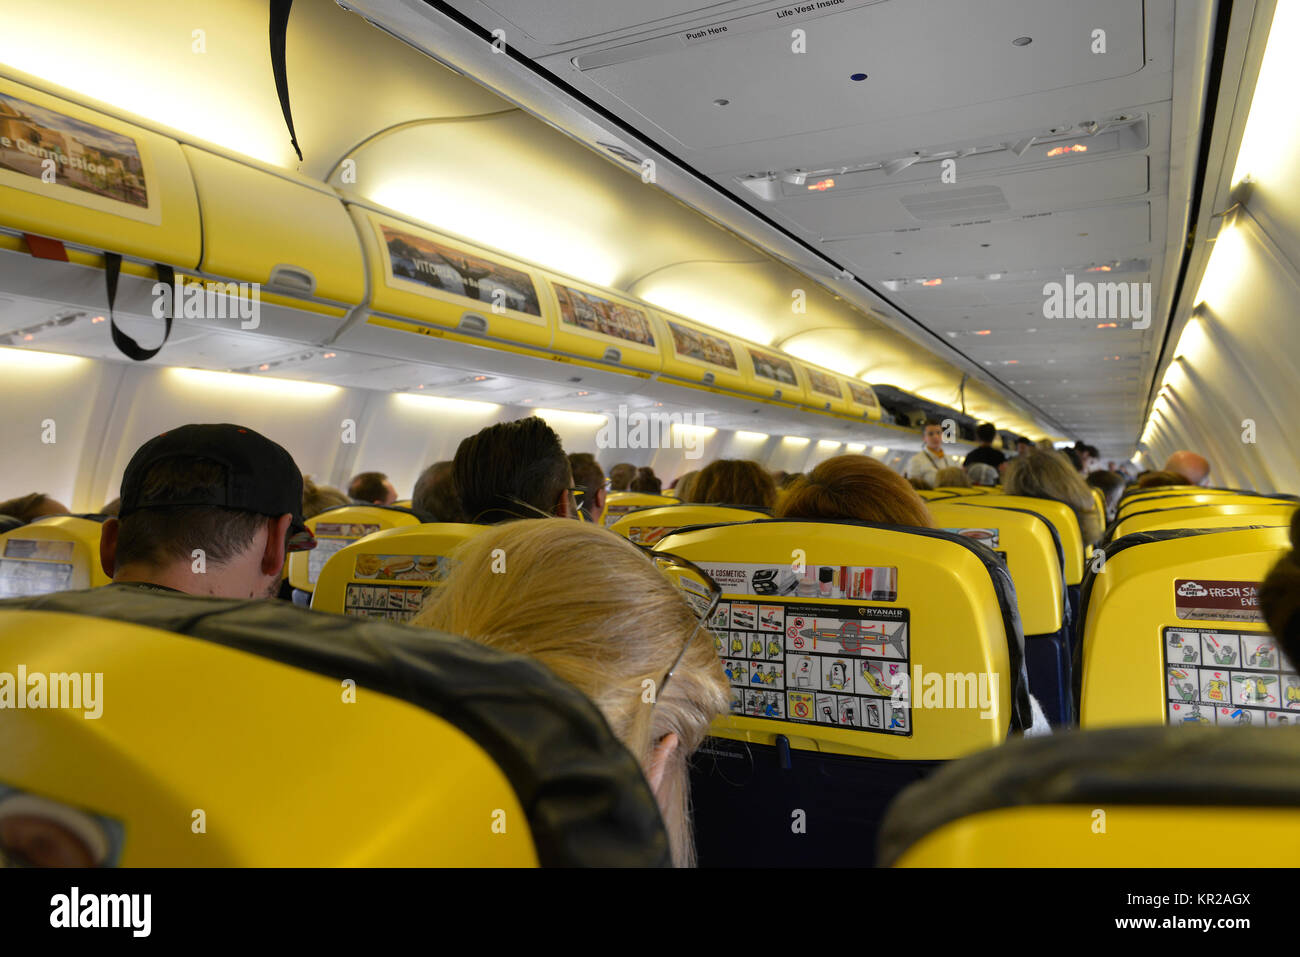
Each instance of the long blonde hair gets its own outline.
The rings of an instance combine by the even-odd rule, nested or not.
[[[1104,527],[1090,488],[1064,455],[1058,452],[1039,449],[1024,458],[1012,459],[1003,480],[1003,489],[1008,494],[1046,498],[1064,503],[1076,513],[1084,545],[1095,544],[1102,536]]]
[[[643,699],[645,687],[657,689],[698,621],[678,590],[634,545],[600,527],[559,518],[511,522],[482,531],[456,551],[457,566],[412,623],[453,633],[505,651],[531,656],[587,695],[602,712],[614,733],[648,771],[657,743],[674,732],[680,743],[668,760],[657,793],[675,864],[688,867],[695,863],[689,808],[688,757],[700,746],[714,717],[727,710],[730,698],[727,681],[708,632],[701,627],[685,651],[667,686],[652,705]]]

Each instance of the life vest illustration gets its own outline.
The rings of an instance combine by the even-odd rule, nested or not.
[[[1277,676],[1260,676],[1235,674],[1231,679],[1242,685],[1242,695],[1247,703],[1267,703],[1276,700],[1267,687],[1278,680]]]

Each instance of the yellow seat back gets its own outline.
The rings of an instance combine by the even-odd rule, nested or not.
[[[1294,500],[1292,496],[1265,496],[1250,492],[1237,492],[1230,490],[1208,490],[1188,486],[1184,491],[1165,490],[1163,494],[1126,498],[1122,500],[1117,511],[1117,519],[1123,519],[1137,513],[1161,509],[1201,505],[1257,504],[1272,502]]]
[[[669,496],[635,492],[609,492],[606,497],[605,505],[601,515],[601,524],[605,527],[609,527],[629,512],[641,508],[653,506],[677,504],[677,499]]]
[[[880,864],[908,867],[1205,867],[1206,848],[1233,848],[1242,865],[1290,867],[1300,852],[1300,736],[1258,729],[1121,728],[1018,741],[949,765],[898,796],[881,830]]]
[[[1034,497],[999,494],[981,499],[980,506],[1026,510],[1037,513],[1053,525],[1060,539],[1063,553],[1065,582],[1068,586],[1082,583],[1084,568],[1084,551],[1082,538],[1077,517],[1070,507],[1054,500]]]
[[[645,545],[653,544],[671,530],[694,525],[735,523],[771,517],[767,512],[733,506],[685,503],[681,504],[644,508],[627,513],[611,525],[610,529],[633,542]]]
[[[1101,571],[1090,574],[1084,588],[1083,631],[1077,654],[1081,726],[1088,728],[1140,724],[1274,724],[1300,706],[1300,679],[1281,657],[1256,604],[1258,584],[1289,547],[1287,527],[1214,531],[1166,530],[1130,535],[1109,544]]]
[[[723,600],[712,624],[716,646],[733,685],[732,713],[714,722],[713,736],[770,745],[779,734],[787,737],[791,747],[827,753],[911,759],[946,759],[998,743],[1028,715],[1016,710],[1024,649],[1008,575],[996,556],[961,537],[933,530],[874,526],[857,523],[769,520],[686,530],[666,535],[655,547],[698,564],[723,588]],[[994,694],[985,719],[977,706],[925,708],[925,683],[930,675],[972,675]],[[894,692],[905,676],[912,690],[905,703]],[[801,558],[801,566],[792,569],[791,557]]]
[[[936,525],[944,530],[968,537],[989,547],[1004,557],[1016,589],[1017,603],[1023,631],[1026,636],[1051,634],[1059,631],[1063,625],[1064,591],[1061,547],[1053,526],[1038,513],[1004,508],[996,509],[972,503],[938,500],[929,505],[929,511]]]
[[[933,491],[937,493],[953,495],[954,496],[970,496],[987,494],[983,487],[967,486],[938,486]]]
[[[1117,522],[1110,538],[1115,539],[1134,533],[1176,528],[1221,528],[1257,525],[1288,525],[1297,507],[1295,502],[1264,501],[1250,504],[1218,504],[1174,506],[1148,511],[1138,511]]]
[[[280,602],[211,599],[111,587],[38,598],[36,609],[0,605],[0,673],[23,676],[69,674],[92,691],[93,711],[65,685],[58,706],[8,711],[0,726],[0,820],[8,808],[48,820],[65,860],[106,865],[165,867],[188,866],[508,866],[664,863],[666,844],[653,800],[636,765],[589,702],[537,664],[444,635],[399,626],[324,616]],[[122,614],[168,623],[187,634],[120,620]]]
[[[392,506],[360,505],[345,505],[326,510],[305,521],[316,537],[317,547],[311,550],[291,553],[288,562],[288,579],[293,588],[309,593],[314,590],[318,576],[329,559],[337,552],[366,535],[387,529],[404,527],[419,524],[419,518],[410,511]]]
[[[110,580],[103,570],[99,553],[102,525],[99,521],[68,515],[49,516],[0,534],[0,599],[101,586]]]
[[[444,580],[451,567],[451,554],[458,546],[489,526],[453,523],[431,523],[405,526],[372,533],[346,546],[330,557],[321,571],[311,603],[313,609],[341,614],[403,622],[414,616],[434,589]]]

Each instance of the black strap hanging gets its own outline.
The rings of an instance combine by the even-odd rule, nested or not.
[[[152,349],[144,349],[133,339],[117,327],[113,314],[122,260],[121,254],[105,252],[105,269],[111,338],[117,348],[128,357],[136,361],[146,361],[159,353],[169,337],[172,327],[172,298],[175,285],[175,274],[172,266],[154,263],[158,279],[167,285],[164,336],[159,345]]]
[[[291,138],[291,142],[300,162],[303,156],[298,144],[292,116],[288,86],[286,66],[286,43],[287,27],[293,0],[270,0],[270,25],[269,32],[271,60],[276,87],[283,114]]]

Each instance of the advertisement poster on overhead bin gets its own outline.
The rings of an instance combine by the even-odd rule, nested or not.
[[[791,386],[797,386],[798,382],[793,363],[781,356],[750,348],[749,352],[754,366],[755,374],[759,377],[779,382]]]
[[[649,318],[643,311],[635,308],[556,283],[552,283],[559,303],[561,320],[565,325],[653,348],[656,344]]]
[[[1193,619],[1250,622],[1264,622],[1258,599],[1259,582],[1179,579],[1174,582],[1176,614],[1179,619]]]
[[[524,272],[499,263],[384,224],[379,225],[388,253],[388,274],[393,283],[423,294],[439,292],[465,297],[485,304],[490,309],[493,305],[540,318],[541,312],[538,295],[530,277]]]
[[[877,407],[878,403],[873,391],[869,388],[849,380],[848,384],[851,396],[854,402],[858,404],[873,408]]]
[[[805,366],[812,390],[817,393],[837,398],[843,398],[838,381],[832,376],[810,367]]]
[[[667,320],[674,342],[674,349],[678,356],[725,368],[733,372],[738,371],[737,361],[731,345],[726,339],[687,327],[671,320]]]
[[[0,183],[31,192],[55,195],[61,200],[154,224],[161,220],[158,209],[151,211],[145,161],[135,139],[0,91]]]

